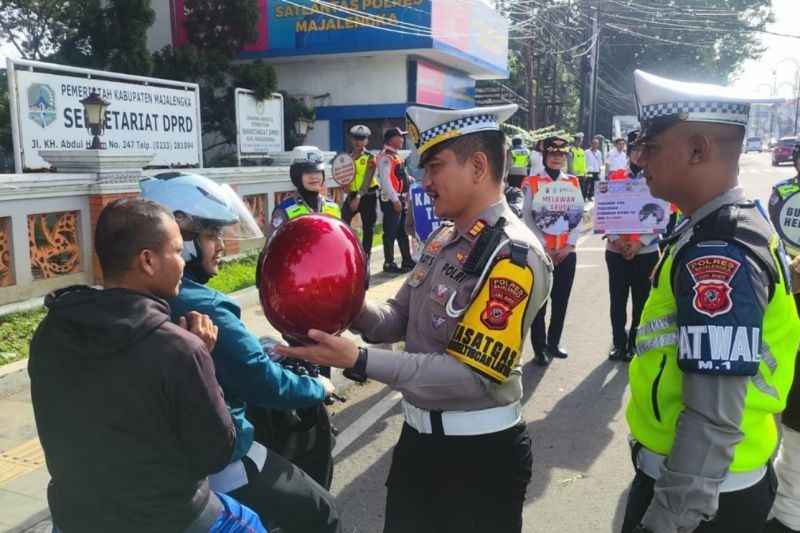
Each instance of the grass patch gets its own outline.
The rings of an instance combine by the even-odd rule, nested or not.
[[[8,364],[27,357],[31,337],[39,323],[47,313],[46,308],[41,307],[31,310],[0,315],[0,365]],[[244,256],[224,263],[220,265],[219,274],[210,280],[209,286],[223,293],[228,294],[254,285],[256,265],[258,257],[258,251],[253,251]],[[379,245],[382,239],[382,225],[376,225],[374,231],[373,245]],[[360,229],[356,231],[360,241],[361,235]]]
[[[28,357],[30,339],[36,328],[46,314],[46,309],[42,307],[27,311],[10,313],[0,316],[0,365],[4,365]]]
[[[258,257],[258,251],[253,251],[242,257],[220,264],[219,273],[209,281],[208,286],[225,294],[228,294],[254,285],[256,265]]]

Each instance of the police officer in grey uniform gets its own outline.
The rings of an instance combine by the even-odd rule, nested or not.
[[[521,416],[521,354],[526,333],[550,291],[552,266],[537,239],[509,208],[503,196],[504,136],[499,125],[517,109],[516,105],[450,111],[410,107],[407,112],[409,131],[419,153],[425,173],[422,183],[431,198],[436,216],[451,221],[440,226],[427,240],[418,263],[396,296],[380,306],[368,302],[353,326],[370,342],[405,342],[405,352],[357,346],[350,340],[312,330],[309,335],[318,345],[279,349],[281,353],[347,369],[345,375],[354,379],[374,379],[402,392],[405,423],[394,453],[389,477],[384,532],[519,532],[522,528],[522,509],[527,484],[531,477],[531,443]]]
[[[678,82],[635,71],[635,87],[642,131],[631,152],[631,160],[642,168],[652,195],[674,203],[686,216],[667,240],[653,275],[653,285],[643,311],[636,339],[636,353],[629,370],[631,398],[626,411],[636,472],[628,494],[622,533],[711,532],[760,532],[764,527],[776,490],[770,461],[778,442],[777,414],[783,409],[792,378],[800,328],[788,282],[789,277],[779,240],[764,213],[737,187],[737,165],[751,99],[741,99],[722,87]]]

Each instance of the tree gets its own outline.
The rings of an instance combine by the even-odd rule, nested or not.
[[[605,131],[610,131],[612,114],[635,114],[635,103],[633,99],[633,70],[640,69],[659,75],[685,80],[726,85],[745,59],[759,57],[763,50],[757,39],[758,35],[774,17],[770,0],[673,0],[667,4],[654,0],[637,0],[635,9],[619,2],[612,2],[601,11],[603,29],[601,34],[597,124]]]
[[[256,39],[259,16],[257,0],[229,0],[223,3],[210,0],[187,0],[184,24],[188,41],[175,49],[169,46],[154,54],[154,76],[164,78],[197,83],[200,87],[201,114],[204,137],[204,151],[209,167],[222,162],[228,164],[236,142],[236,126],[233,112],[235,87],[241,87],[256,91],[257,95],[265,96],[276,90],[277,78],[273,68],[259,60],[240,65],[234,63],[237,54],[243,50],[245,44]]]
[[[40,60],[55,52],[61,43],[75,37],[79,31],[81,17],[91,5],[97,3],[97,0],[79,0],[75,1],[53,0],[4,0],[0,5],[0,38],[13,44],[20,55],[25,59]]]
[[[586,125],[586,112],[580,112],[588,98],[591,66],[588,60],[596,36],[591,30],[596,7],[600,7],[599,57],[596,131],[608,134],[611,129],[611,116],[615,114],[635,114],[632,72],[638,68],[662,75],[686,80],[725,84],[747,58],[757,58],[762,52],[756,37],[773,18],[771,0],[536,0],[500,0],[496,7],[510,19],[510,50],[517,50],[516,57],[522,59],[526,41],[533,47],[532,69],[536,88],[537,125],[563,127],[576,131]],[[510,63],[512,89],[520,86],[519,78],[526,70]]]

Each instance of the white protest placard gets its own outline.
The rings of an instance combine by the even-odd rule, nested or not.
[[[91,144],[92,136],[88,131],[84,109],[80,101],[95,92],[110,103],[105,114],[105,131],[99,138],[109,152],[153,152],[155,156],[150,164],[154,166],[202,166],[202,154],[199,91],[197,84],[178,82],[23,60],[7,59],[12,114],[16,171],[46,169],[51,166],[39,155],[38,150],[84,150]]]
[[[236,87],[235,92],[235,100],[237,131],[237,140],[240,157],[259,155],[284,151],[284,137],[283,133],[284,111],[283,96],[279,93],[272,93],[271,97],[261,100],[256,99],[253,91]]]
[[[551,235],[560,235],[573,229],[582,221],[584,204],[581,190],[567,182],[556,181],[541,185],[534,195],[531,207],[531,213],[534,221],[543,233]]]
[[[653,198],[644,179],[627,179],[621,180],[604,181],[596,183],[595,200],[595,219],[594,234],[645,234],[664,233],[669,219],[669,207],[665,201]]]

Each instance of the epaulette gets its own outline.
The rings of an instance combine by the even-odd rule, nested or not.
[[[736,244],[767,273],[770,282],[769,291],[769,299],[773,295],[775,285],[780,282],[780,274],[776,266],[776,260],[780,265],[780,258],[774,257],[770,249],[770,237],[773,232],[771,225],[754,202],[745,202],[737,204],[729,204],[721,207],[694,225],[692,235],[674,253],[671,278],[674,281],[677,267],[684,252],[697,243],[708,241],[720,241]],[[654,283],[657,279],[658,272],[654,276]],[[784,284],[787,291],[789,284]]]

